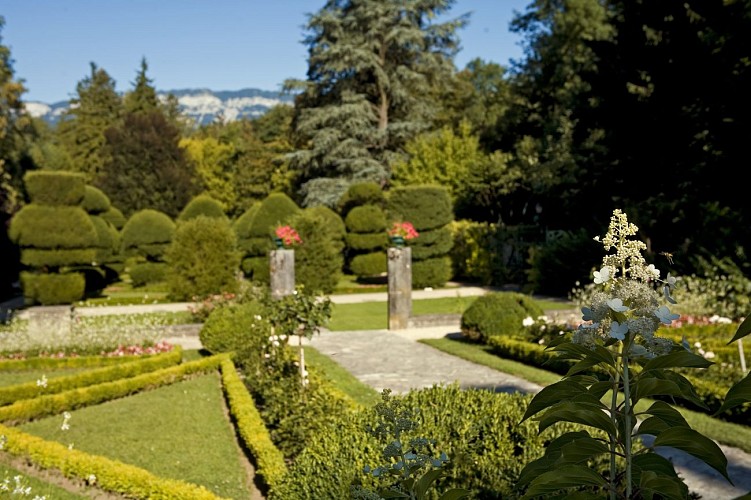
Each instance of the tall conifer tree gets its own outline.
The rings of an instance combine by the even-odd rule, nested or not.
[[[109,159],[104,148],[105,142],[104,131],[118,124],[122,117],[123,106],[122,99],[116,90],[116,83],[106,71],[92,62],[90,75],[79,82],[76,87],[76,96],[70,100],[70,105],[64,114],[57,130],[59,143],[70,160],[69,166],[71,170],[84,174],[87,182],[91,182],[100,172],[103,166]]]
[[[291,167],[298,171],[305,198],[304,205],[333,204],[337,198],[324,190],[336,185],[345,191],[347,183],[331,183],[337,179],[379,182],[382,186],[388,182],[391,162],[401,155],[405,142],[427,128],[431,123],[434,106],[428,99],[435,87],[453,78],[453,57],[458,47],[456,32],[466,21],[464,17],[443,23],[431,22],[439,15],[448,11],[454,0],[329,0],[319,12],[310,16],[305,41],[309,51],[309,68],[306,82],[287,81],[286,88],[303,90],[297,97],[294,127],[298,149],[289,156]]]

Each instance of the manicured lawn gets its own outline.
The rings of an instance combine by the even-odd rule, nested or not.
[[[62,414],[21,425],[23,431],[65,444],[86,452],[107,457],[144,468],[159,476],[187,481],[204,486],[220,496],[239,500],[251,498],[247,474],[230,423],[225,415],[223,396],[218,373],[212,373],[102,404],[71,411],[70,430],[61,430]]]

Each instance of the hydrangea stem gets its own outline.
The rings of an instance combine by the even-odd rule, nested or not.
[[[628,335],[623,343],[621,357],[623,372],[623,383],[624,405],[623,409],[624,415],[624,445],[626,488],[626,499],[631,498],[632,487],[631,482],[632,471],[631,464],[631,418],[629,360],[628,355],[632,338]]]

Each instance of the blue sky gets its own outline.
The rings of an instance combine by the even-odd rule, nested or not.
[[[249,88],[277,91],[285,78],[305,78],[307,67],[307,50],[301,42],[308,14],[316,12],[325,4],[325,0],[3,0],[0,4],[0,16],[5,17],[5,25],[0,32],[1,43],[10,47],[16,79],[23,79],[28,90],[23,100],[51,103],[69,99],[74,93],[76,84],[90,73],[90,61],[106,70],[115,81],[119,92],[129,90],[144,56],[149,66],[148,75],[157,89],[207,88],[216,91]],[[510,59],[519,59],[522,54],[519,36],[509,31],[509,23],[516,12],[523,12],[532,0],[456,0],[448,18],[471,12],[469,25],[459,32],[463,47],[454,61],[459,69],[476,57],[508,66]]]

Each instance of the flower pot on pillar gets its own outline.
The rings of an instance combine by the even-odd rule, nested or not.
[[[388,249],[388,320],[389,330],[395,330],[408,328],[412,305],[411,296],[412,285],[411,262],[411,248],[407,247],[393,247]]]

